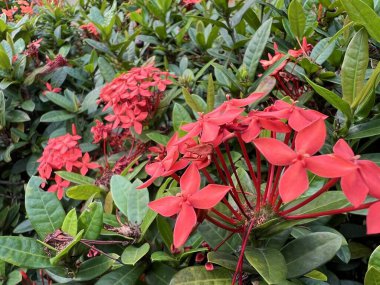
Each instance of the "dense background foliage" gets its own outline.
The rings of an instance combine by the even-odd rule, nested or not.
[[[158,216],[146,206],[148,202],[163,195],[164,191],[174,194],[178,186],[173,178],[159,178],[147,189],[137,191],[136,187],[149,178],[144,169],[146,163],[154,161],[152,146],[166,145],[170,138],[182,125],[198,118],[200,112],[209,112],[229,98],[244,98],[256,90],[267,95],[256,107],[262,110],[277,99],[289,102],[296,100],[298,106],[316,110],[327,115],[328,140],[320,153],[328,153],[339,138],[345,138],[360,156],[380,164],[380,156],[377,144],[380,132],[378,76],[380,72],[380,0],[267,0],[229,1],[225,0],[197,1],[154,0],[118,1],[81,0],[71,5],[62,1],[1,1],[0,32],[0,216],[0,284],[26,284],[50,282],[78,284],[189,284],[229,284],[238,259],[241,241],[238,236],[226,242],[219,251],[212,251],[229,233],[206,222],[194,233],[184,249],[173,249],[172,219]],[[350,214],[330,216],[296,224],[285,222],[263,234],[264,238],[253,241],[264,253],[251,252],[258,260],[245,260],[244,277],[246,284],[273,284],[282,269],[276,269],[277,257],[265,251],[278,250],[293,242],[294,263],[287,260],[287,268],[303,267],[300,274],[293,274],[279,284],[328,284],[335,285],[376,284],[380,278],[380,252],[378,235],[366,235],[365,210]],[[98,99],[102,88],[121,74],[131,72],[132,67],[153,66],[166,73],[161,77],[172,81],[154,91],[155,99],[140,126],[126,127],[105,136],[91,128],[107,121],[113,111],[104,109],[104,98]],[[58,201],[57,195],[40,190],[39,163],[49,139],[58,138],[66,134],[79,135],[80,158],[82,166],[87,152],[94,163],[82,172],[79,166],[52,169],[61,171],[46,182],[45,191],[62,178],[71,182],[64,198]],[[328,197],[310,206],[311,212],[314,208],[329,210],[349,204],[341,194],[335,199]],[[247,169],[238,150],[233,158],[244,177]],[[60,244],[56,239],[60,234],[59,229],[76,237]],[[319,178],[311,177],[310,195],[324,183]],[[332,259],[327,253],[335,248],[337,240],[339,245]],[[275,58],[267,68],[268,53]],[[295,57],[291,55],[292,51],[302,51]],[[212,262],[214,270],[207,270]]]

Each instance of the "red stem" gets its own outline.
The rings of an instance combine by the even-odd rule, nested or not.
[[[244,142],[242,139],[240,134],[238,133],[236,133],[237,138],[241,149],[243,154],[243,156],[248,167],[251,178],[255,186],[256,190],[256,204],[255,211],[257,212],[260,210],[261,196],[260,184],[259,184],[252,166],[250,161],[248,155]]]
[[[316,213],[297,215],[289,216],[285,216],[281,215],[286,219],[295,219],[293,220],[304,219],[313,218],[330,215],[341,214],[354,211],[366,209],[379,201],[375,201],[363,204],[362,205],[357,207],[353,206],[346,207],[344,208],[326,211]]]
[[[230,231],[236,233],[240,232],[240,229],[232,228],[225,225],[221,223],[215,219],[207,215],[206,218],[206,220],[210,221],[210,222],[219,227],[228,231]]]
[[[180,182],[180,177],[175,173],[171,174],[170,176],[178,182]]]
[[[212,208],[211,211],[221,218],[221,219],[227,223],[231,224],[232,225],[236,225],[236,220],[233,219],[225,215],[214,208]]]
[[[328,182],[319,190],[315,193],[303,201],[296,205],[286,210],[280,212],[281,215],[285,215],[294,211],[300,208],[309,203],[331,188],[331,187],[335,185],[339,179],[337,178],[333,178],[335,179],[332,179]]]

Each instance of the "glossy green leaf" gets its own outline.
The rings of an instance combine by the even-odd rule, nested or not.
[[[376,268],[380,270],[380,246],[378,246],[373,252],[370,257],[368,264],[370,266],[376,267]]]
[[[341,1],[341,2],[348,14],[351,20],[359,24],[364,26],[368,32],[376,41],[380,42],[380,31],[378,27],[380,26],[380,18],[373,9],[370,8],[366,3],[361,0],[353,0],[349,1]]]
[[[132,245],[131,245],[126,248],[125,249],[122,254],[121,257],[122,262],[127,265],[131,265],[135,266],[136,263],[149,252],[150,246],[148,243],[146,243],[139,247],[136,247]]]
[[[243,64],[247,69],[248,75],[252,80],[255,76],[257,67],[262,56],[263,52],[265,48],[270,34],[272,23],[272,18],[271,18],[262,23],[260,27],[255,33],[249,42],[246,50],[244,54]]]
[[[78,220],[75,207],[69,211],[64,220],[61,228],[63,232],[64,232],[74,237],[77,233],[78,225]]]
[[[306,16],[301,3],[297,0],[292,0],[288,8],[288,15],[290,26],[291,31],[295,38],[297,38],[301,40],[304,34],[305,27],[306,23]]]
[[[65,247],[58,252],[57,253],[55,257],[50,258],[50,261],[52,265],[57,265],[60,260],[63,259],[76,244],[78,244],[82,237],[84,232],[84,230],[81,230]]]
[[[219,251],[212,251],[207,254],[207,258],[208,262],[210,262],[214,264],[216,264],[230,270],[234,271],[238,262],[238,257],[229,253],[221,251],[217,250]],[[252,273],[256,273],[256,270],[246,262],[244,262],[243,265],[243,270],[246,272]]]
[[[96,285],[117,285],[136,284],[136,283],[140,276],[144,271],[146,266],[142,264],[138,265],[140,266],[124,266],[113,271],[112,272],[105,275],[98,280],[95,284]]]
[[[81,185],[84,184],[93,184],[95,183],[95,179],[75,173],[71,172],[63,171],[56,171],[55,173],[65,180]]]
[[[294,240],[289,243],[282,248],[281,252],[285,258],[288,269],[287,277],[292,278],[300,276],[309,272],[331,260],[334,256],[341,246],[341,237],[332,233],[312,233]]]
[[[45,95],[45,97],[49,99],[50,101],[59,106],[70,112],[75,112],[76,108],[76,107],[74,104],[74,103],[64,96],[56,93],[51,92],[47,92]]]
[[[305,78],[315,91],[334,107],[339,110],[349,119],[352,117],[350,105],[345,101],[333,92],[313,82],[309,79],[306,76]]]
[[[93,202],[85,209],[79,217],[78,222],[78,229],[80,230],[84,229],[83,239],[90,239],[94,240],[97,239],[100,234],[101,230],[103,227],[103,208],[101,203],[99,202]]]
[[[264,280],[270,284],[279,284],[286,279],[287,275],[287,265],[284,257],[279,250],[272,248],[253,248],[251,247],[246,249],[245,256],[250,264],[251,264],[264,279]]]
[[[42,268],[48,268],[53,266],[50,263],[49,258],[44,250],[44,246],[37,241],[36,239],[32,238],[12,236],[0,236],[0,259],[6,262],[14,265],[20,267],[41,269]]]
[[[215,101],[215,88],[212,74],[210,73],[208,77],[207,95],[207,112],[209,112],[213,110],[214,109]]]
[[[351,104],[361,91],[363,89],[365,76],[368,64],[369,59],[368,44],[368,35],[365,29],[360,29],[354,36],[348,46],[345,55],[343,62],[341,71],[341,75],[343,95],[342,99],[348,103]]]
[[[51,111],[44,114],[40,117],[41,122],[59,122],[68,120],[73,118],[77,115],[75,114],[69,113],[65,111],[61,110],[59,111]]]
[[[230,285],[232,281],[232,276],[230,271],[221,268],[217,268],[212,271],[208,271],[202,266],[194,266],[192,267],[188,267],[181,270],[174,275],[169,285],[188,285],[192,284],[197,285]]]
[[[161,134],[157,132],[151,132],[146,134],[148,138],[157,143],[165,146],[168,142],[170,138],[167,136]]]
[[[151,261],[154,262],[176,262],[177,260],[173,257],[167,253],[162,251],[155,251],[151,256]]]
[[[319,271],[315,270],[312,271],[304,275],[307,277],[315,280],[325,281],[328,281],[328,279],[326,275]]]
[[[202,98],[195,94],[191,94],[186,88],[182,88],[182,91],[186,102],[194,112],[203,112],[207,109],[205,108],[206,104]]]
[[[118,175],[114,175],[111,179],[110,185],[113,199],[116,205],[123,214],[127,217],[129,222],[138,224],[142,224],[141,223],[148,210],[149,196],[148,190],[146,188],[137,190],[137,187],[143,183],[139,179],[135,180],[132,184],[127,178]]]
[[[99,70],[106,82],[109,82],[113,80],[115,76],[115,72],[111,64],[103,57],[99,57],[98,62]]]
[[[90,281],[103,274],[110,269],[110,268],[115,262],[116,261],[104,255],[100,255],[102,256],[97,256],[83,262],[80,266],[78,272],[75,277],[74,280],[79,281]]]
[[[314,59],[315,63],[322,65],[330,56],[333,52],[335,47],[335,41],[331,42],[331,38],[330,37],[328,38],[324,38],[316,44],[312,51],[310,55],[310,58]]]
[[[374,119],[365,123],[355,125],[350,128],[347,136],[346,139],[357,139],[369,137],[376,136],[380,134],[380,119]]]
[[[66,196],[73,199],[78,200],[87,200],[92,197],[96,198],[100,197],[102,192],[103,192],[103,189],[97,186],[93,185],[79,185],[68,188],[66,191]]]
[[[64,220],[65,213],[61,204],[57,197],[56,193],[52,193],[40,190],[39,186],[42,181],[39,177],[32,177],[26,187],[25,200],[25,208],[29,219],[33,227],[41,238],[42,240],[49,234],[53,233],[55,230],[60,228]]]
[[[192,121],[190,116],[185,108],[181,105],[177,103],[174,103],[173,111],[172,116],[173,127],[174,131],[178,131],[181,125],[188,123]]]
[[[368,271],[366,273],[364,281],[364,285],[380,285],[380,269],[378,269],[374,267],[370,267]]]
[[[163,263],[154,263],[148,272],[146,273],[145,278],[147,284],[162,285],[168,285],[173,276],[177,271],[177,270]]]

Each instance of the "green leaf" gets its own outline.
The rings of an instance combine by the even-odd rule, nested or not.
[[[30,121],[30,119],[29,115],[24,112],[20,110],[11,110],[6,113],[6,121],[14,123],[17,123]]]
[[[325,281],[328,281],[328,279],[326,275],[319,271],[315,270],[312,271],[304,275],[307,277],[315,280]]]
[[[178,271],[173,268],[163,263],[154,263],[150,269],[146,274],[145,279],[147,283],[147,284],[162,285],[168,285],[173,276],[173,275]]]
[[[107,83],[113,80],[115,76],[115,72],[113,68],[107,60],[103,57],[99,57],[98,62],[99,69],[101,74]]]
[[[247,248],[245,252],[245,256],[250,264],[251,264],[264,279],[264,280],[270,284],[279,284],[286,279],[287,275],[287,265],[284,257],[279,250],[271,248]]]
[[[210,73],[208,77],[207,95],[207,112],[211,112],[214,108],[215,102],[215,88],[212,74]]]
[[[45,97],[49,99],[50,101],[59,106],[70,112],[74,112],[76,111],[76,107],[74,104],[74,103],[64,96],[56,93],[51,92],[47,92],[45,95]]]
[[[205,107],[206,103],[204,102],[202,98],[195,94],[191,94],[186,88],[182,88],[182,91],[186,102],[194,112],[204,112],[206,108]]]
[[[92,197],[96,198],[100,198],[102,191],[103,193],[103,189],[97,186],[93,185],[76,185],[78,186],[74,186],[67,189],[66,194],[67,197],[77,200],[87,200]]]
[[[177,103],[174,103],[173,111],[172,115],[173,129],[176,131],[178,131],[181,126],[186,123],[188,123],[192,121],[190,116],[185,108],[181,105]]]
[[[167,253],[162,251],[155,251],[151,256],[151,261],[154,262],[166,262],[164,261],[171,262],[176,262],[177,260],[173,257]]]
[[[378,246],[373,252],[370,257],[368,264],[370,266],[376,267],[376,268],[380,270],[380,246]]]
[[[306,19],[305,12],[304,12],[302,4],[297,0],[293,0],[290,4],[288,8],[288,15],[290,26],[291,31],[295,38],[299,40],[301,40],[304,34],[305,27],[306,23]]]
[[[39,186],[42,181],[39,177],[32,177],[26,187],[25,200],[25,208],[29,219],[33,227],[41,238],[42,240],[49,234],[60,228],[64,220],[65,214],[62,206],[55,193],[46,192],[39,189]]]
[[[310,55],[310,58],[314,59],[315,63],[322,65],[330,56],[333,52],[335,47],[335,41],[330,42],[331,38],[330,37],[328,38],[324,38],[316,44],[312,51]]]
[[[332,233],[322,232],[312,233],[294,240],[289,243],[282,248],[281,252],[285,258],[288,269],[287,277],[292,278],[300,276],[309,272],[331,260],[334,256],[341,246],[342,241],[340,236]]]
[[[46,254],[44,250],[44,246],[37,241],[36,239],[32,238],[12,236],[0,236],[0,259],[6,262],[14,265],[19,267],[32,268],[39,269],[53,267],[50,263],[49,258]]]
[[[238,262],[238,257],[229,253],[221,251],[217,250],[219,251],[212,251],[207,254],[208,263],[209,262],[216,264],[230,270],[235,270]],[[243,264],[243,271],[251,273],[256,273],[256,272],[250,265],[245,262]]]
[[[368,44],[368,35],[365,29],[360,29],[354,36],[348,46],[345,55],[342,65],[341,74],[343,96],[343,100],[350,104],[351,104],[361,91],[363,89],[365,77],[369,59]]]
[[[124,264],[129,265],[135,266],[137,262],[149,252],[150,246],[148,243],[146,243],[139,247],[136,247],[131,245],[126,248],[123,252],[121,256],[121,259]]]
[[[107,54],[113,55],[112,54],[109,48],[104,43],[90,39],[84,39],[85,44],[86,43],[97,50]]]
[[[231,21],[231,27],[234,28],[239,24],[240,24],[245,14],[255,2],[257,0],[246,0],[248,1],[244,1],[244,5],[232,16]]]
[[[62,231],[74,237],[77,233],[78,225],[78,220],[75,207],[69,211],[69,212],[66,216],[61,227]]]
[[[69,113],[65,111],[61,110],[59,111],[51,111],[46,113],[41,116],[40,121],[43,122],[59,122],[68,120],[73,118],[77,115],[75,114]]]
[[[231,285],[232,279],[230,271],[221,268],[217,268],[212,271],[208,271],[202,266],[194,266],[192,267],[188,267],[181,270],[174,275],[169,285],[188,285],[192,284],[197,285]]]
[[[249,74],[249,78],[253,79],[255,76],[256,70],[260,59],[265,48],[270,34],[272,23],[272,17],[260,25],[260,27],[255,33],[249,42],[246,50],[244,54],[243,65],[246,66],[248,74]]]
[[[50,259],[51,264],[54,265],[58,264],[60,260],[67,255],[72,248],[80,241],[83,235],[84,231],[85,230],[81,230],[64,248],[58,252],[56,256]]]
[[[95,183],[95,179],[75,173],[71,172],[63,171],[56,171],[55,173],[65,180],[78,184],[82,185],[85,184],[93,184]]]
[[[313,82],[309,79],[306,76],[305,78],[315,91],[334,107],[339,110],[349,119],[352,117],[350,105],[333,92]]]
[[[327,211],[344,207],[350,205],[348,201],[343,192],[337,191],[329,191],[322,194],[317,198],[310,202],[306,205],[292,212],[292,214],[296,215],[313,213]],[[290,207],[301,202],[307,198],[302,198],[290,203],[286,204],[285,210]]]
[[[380,18],[373,9],[372,9],[364,2],[360,0],[352,0],[350,1],[341,1],[341,3],[344,7],[348,14],[351,20],[359,24],[364,26],[368,32],[376,41],[380,42],[380,31],[378,27],[380,26]]]
[[[167,136],[161,134],[157,132],[150,132],[145,135],[153,141],[159,144],[166,146],[170,138]]]
[[[157,216],[156,220],[157,222],[157,227],[161,238],[164,242],[167,248],[170,249],[172,244],[173,244],[173,232],[172,227],[167,220],[167,219],[161,216]]]
[[[146,188],[137,190],[137,187],[143,183],[139,179],[135,180],[132,184],[127,178],[118,175],[114,175],[111,179],[110,185],[113,199],[116,205],[123,214],[127,217],[129,222],[138,224],[142,224],[141,223],[148,210],[149,196],[148,190]]]
[[[140,266],[124,266],[101,277],[95,284],[96,285],[111,285],[109,284],[115,285],[136,284],[137,281],[142,273],[144,272],[146,265],[142,264],[138,265]]]
[[[380,134],[380,119],[375,119],[364,123],[355,125],[350,128],[347,136],[346,139],[357,139],[375,136]]]
[[[374,267],[370,267],[365,276],[364,285],[380,285],[380,270]]]
[[[100,234],[101,230],[103,226],[103,208],[101,203],[99,202],[93,202],[85,209],[79,217],[78,222],[78,229],[80,230],[84,229],[83,239],[90,239],[94,240],[98,238]]]
[[[92,280],[101,275],[110,269],[110,268],[115,262],[114,260],[104,255],[94,257],[90,259],[83,262],[80,266],[78,272],[75,277],[74,280],[79,281],[88,281]]]

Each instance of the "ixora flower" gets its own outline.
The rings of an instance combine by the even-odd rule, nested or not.
[[[146,167],[146,171],[151,177],[144,183],[144,187],[149,186],[156,178],[170,176],[180,183],[181,192],[176,196],[168,196],[149,203],[151,209],[166,217],[177,216],[174,232],[174,247],[183,246],[192,231],[205,220],[224,230],[232,232],[227,239],[236,234],[240,234],[242,239],[242,247],[235,273],[234,280],[241,277],[245,248],[249,243],[250,233],[267,222],[316,218],[328,215],[347,213],[368,208],[367,223],[367,233],[380,233],[380,201],[364,202],[368,194],[375,198],[380,198],[380,167],[367,160],[359,160],[344,140],[339,140],[334,148],[334,153],[320,153],[327,136],[324,114],[297,106],[295,102],[278,101],[263,110],[245,110],[247,106],[263,97],[251,94],[249,99],[233,99],[226,102],[208,114],[201,114],[197,121],[182,126],[182,130],[189,131],[181,139],[176,132],[166,148],[153,148],[159,154],[155,162],[149,163]],[[318,198],[340,181],[344,196],[354,205],[341,208],[306,214],[293,213]],[[305,197],[298,198],[310,188],[309,173],[324,178],[325,183],[320,189]],[[201,173],[209,185],[199,191]],[[239,160],[234,159],[232,151],[243,154]],[[253,189],[247,188],[246,177],[252,180]],[[246,173],[242,181],[241,170]],[[215,207],[219,202],[223,207]],[[226,209],[222,213],[217,209]],[[180,176],[185,167],[185,172]]]
[[[175,196],[168,196],[149,203],[148,206],[153,210],[166,217],[169,217],[178,214],[174,230],[174,246],[178,248],[184,244],[197,222],[197,217],[195,209],[209,209],[213,207],[222,200],[231,187],[222,185],[210,184],[200,190],[199,191],[201,181],[199,171],[195,165],[191,165],[180,178],[180,186],[181,192]]]

